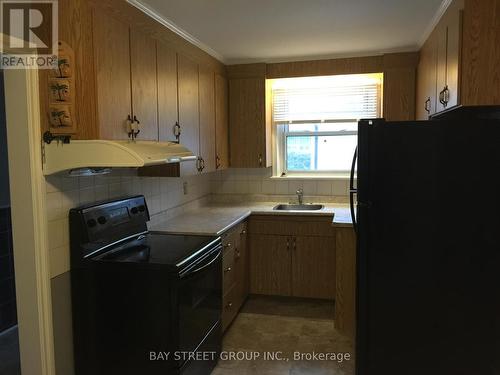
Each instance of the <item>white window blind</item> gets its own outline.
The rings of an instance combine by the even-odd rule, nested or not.
[[[273,88],[273,118],[275,124],[281,124],[297,122],[334,122],[340,120],[355,120],[363,118],[379,118],[381,105],[380,91],[381,85],[381,75],[344,75],[340,76],[297,78],[281,80]]]

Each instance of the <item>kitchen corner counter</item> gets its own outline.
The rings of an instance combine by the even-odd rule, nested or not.
[[[180,234],[209,235],[219,236],[220,235],[235,225],[244,220],[252,214],[264,215],[295,216],[331,216],[333,225],[336,226],[353,226],[350,217],[350,213],[348,205],[344,204],[326,203],[324,209],[317,211],[277,211],[272,208],[281,202],[250,202],[246,204],[239,203],[231,204],[211,204],[186,211],[179,215],[160,222],[150,227],[151,231],[167,232]]]

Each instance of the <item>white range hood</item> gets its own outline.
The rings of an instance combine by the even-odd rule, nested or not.
[[[68,143],[54,141],[43,145],[44,155],[43,171],[45,175],[84,168],[134,168],[171,163],[196,160],[197,156],[180,144],[173,142],[139,141],[117,141],[95,140],[72,140]]]

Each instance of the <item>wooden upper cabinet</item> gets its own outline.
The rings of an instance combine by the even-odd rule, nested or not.
[[[431,36],[424,44],[420,52],[420,58],[417,73],[416,114],[416,120],[427,120],[430,115],[436,112],[436,106],[437,100],[436,96],[437,74],[437,56],[436,39]]]
[[[157,85],[156,58],[156,41],[133,27],[130,31],[130,58],[131,72],[132,112],[133,116],[140,124],[140,132],[137,137],[140,140],[158,140],[158,118]]]
[[[130,72],[129,27],[124,23],[95,8],[93,12],[93,41],[95,61],[95,71],[97,114],[100,135],[100,139],[127,139],[126,124],[127,116],[132,115],[131,103]]]
[[[292,240],[292,296],[299,297],[325,299],[335,299],[336,268],[335,263],[335,241],[328,237],[295,236]]]
[[[423,120],[434,114],[454,106],[461,104],[460,93],[461,66],[460,61],[462,45],[462,10],[464,6],[464,0],[454,0],[451,4],[423,46],[420,52],[420,61],[417,73],[417,90],[416,101],[417,119]]]
[[[466,0],[463,15],[463,40],[462,59],[461,101],[462,105],[500,105],[500,22],[499,18],[500,12],[500,0]]]
[[[464,5],[464,0],[455,0],[450,5],[435,29],[437,41],[437,113],[460,103],[459,98],[459,62],[461,49],[462,29],[462,22],[461,11]]]
[[[447,63],[446,84],[448,88],[448,108],[457,105],[461,103],[460,93],[461,69],[462,36],[463,24],[463,16],[464,0],[455,0],[450,6],[450,7],[445,15],[445,19],[447,26]]]
[[[215,73],[207,67],[199,66],[199,101],[200,131],[199,135],[200,143],[200,150],[199,154],[201,159],[203,173],[208,173],[216,170],[216,145],[215,110]]]
[[[178,120],[177,80],[177,54],[171,47],[164,43],[157,41],[157,79],[158,101],[158,115],[159,137],[159,141],[175,141],[174,128]]]
[[[447,39],[448,30],[446,25],[444,22],[440,22],[437,27],[434,31],[435,35],[434,36],[436,40],[436,53],[437,57],[436,74],[436,87],[437,93],[436,112],[440,112],[446,109],[445,105],[439,101],[444,99],[444,91],[446,87],[447,71]]]
[[[267,167],[271,165],[272,159],[270,151],[270,127],[269,108],[266,104],[266,82],[265,77],[259,78],[233,78],[229,80],[229,108],[230,150],[230,167],[249,168]]]
[[[182,54],[178,54],[178,100],[179,122],[181,134],[180,137],[180,143],[186,147],[196,155],[199,155],[199,103],[198,80],[198,64]],[[197,163],[193,161],[181,163],[181,175],[191,175],[197,173]]]
[[[216,138],[216,169],[225,169],[229,167],[228,120],[228,83],[226,78],[221,75],[217,74],[215,76],[215,122],[216,130],[215,128]]]

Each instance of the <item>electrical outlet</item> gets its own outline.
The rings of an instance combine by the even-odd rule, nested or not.
[[[188,193],[188,184],[187,182],[183,182],[183,191],[184,195],[187,195]]]

